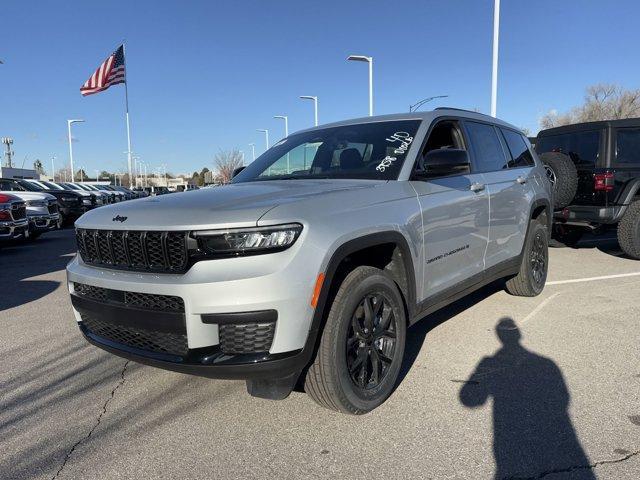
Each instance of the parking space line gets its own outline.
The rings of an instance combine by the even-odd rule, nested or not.
[[[556,297],[560,295],[560,291],[556,293],[551,295],[544,300],[531,312],[521,321],[517,323],[521,325],[522,325],[539,313],[548,303]]]
[[[640,276],[640,272],[632,272],[634,273],[629,273],[609,275],[604,276],[590,277],[575,279],[565,280],[546,282],[547,287],[548,286],[567,284],[587,282],[610,279]]]

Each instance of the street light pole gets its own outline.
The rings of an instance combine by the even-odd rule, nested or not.
[[[288,116],[278,115],[279,116],[274,116],[275,119],[282,119],[284,120],[285,128],[285,138],[289,136],[288,129]],[[290,158],[289,153],[288,151],[286,155],[287,159],[287,175],[290,171]]]
[[[250,143],[247,145],[251,146],[252,152],[252,161],[254,161],[256,157],[255,156],[255,145],[254,143]]]
[[[361,55],[348,55],[347,60],[364,62],[368,62],[369,72],[369,116],[373,116],[373,57]]]
[[[312,100],[314,103],[314,126],[318,126],[318,97],[316,96],[301,96],[298,98],[303,99]]]
[[[494,14],[493,37],[493,48],[492,71],[491,107],[491,116],[496,117],[497,113],[497,86],[499,42],[499,26],[500,4],[500,0],[494,0]]]
[[[258,132],[262,132],[265,134],[266,150],[268,150],[270,146],[269,143],[269,130],[267,129],[257,129]]]
[[[55,154],[51,159],[52,169],[52,174],[53,180],[55,183],[55,169],[54,162],[56,158]]]
[[[71,129],[71,125],[74,123],[81,123],[85,121],[81,119],[69,119],[71,120],[67,120],[68,126],[68,137],[69,147],[70,159],[71,177],[71,181],[74,182],[74,176],[73,155],[72,140]]]

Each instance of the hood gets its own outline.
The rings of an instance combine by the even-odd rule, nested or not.
[[[25,201],[34,200],[57,200],[54,196],[47,193],[36,192],[24,191],[3,191],[0,193],[4,193],[8,194],[13,195]]]
[[[272,181],[238,183],[217,187],[143,198],[124,203],[106,206],[86,213],[76,223],[77,227],[122,230],[181,230],[256,226],[258,221],[264,214],[278,205],[300,201],[312,197],[320,197],[340,191],[373,188],[387,182],[374,180],[276,180]]]

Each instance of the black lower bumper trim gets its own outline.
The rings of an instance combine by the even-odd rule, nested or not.
[[[100,348],[118,356],[143,364],[177,372],[210,378],[231,379],[277,379],[287,377],[302,371],[308,360],[301,350],[279,354],[247,355],[226,355],[213,348],[207,353],[199,354],[198,350],[192,350],[187,357],[156,353],[137,349],[113,342],[107,339],[94,335],[81,325],[81,330],[87,341]]]

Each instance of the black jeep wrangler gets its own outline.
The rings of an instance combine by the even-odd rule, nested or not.
[[[535,148],[545,165],[549,179],[554,186],[555,206],[553,235],[556,240],[566,245],[575,245],[583,234],[590,230],[597,233],[616,228],[620,246],[626,254],[640,260],[640,118],[583,123],[542,130],[535,139]]]

